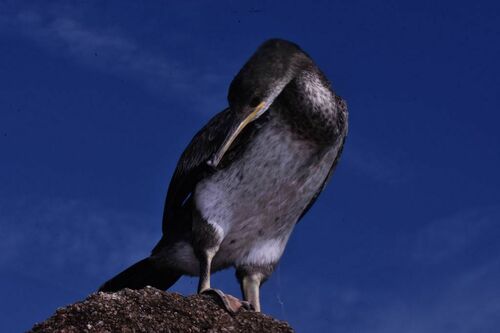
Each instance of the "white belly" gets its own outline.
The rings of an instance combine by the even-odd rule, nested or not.
[[[272,264],[277,262],[281,256],[294,226],[304,209],[325,180],[337,153],[332,150],[318,154],[318,147],[313,143],[297,137],[277,119],[271,119],[249,145],[243,156],[225,169],[202,181],[197,185],[194,195],[196,206],[206,221],[214,227],[223,241],[213,263],[215,270],[232,265],[249,264]]]

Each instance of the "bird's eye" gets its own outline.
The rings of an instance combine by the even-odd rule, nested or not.
[[[258,106],[260,104],[261,100],[262,99],[256,96],[254,96],[250,101],[249,106],[253,108]]]

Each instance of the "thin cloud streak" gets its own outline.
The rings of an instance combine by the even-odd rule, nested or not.
[[[500,213],[498,206],[491,206],[461,211],[444,218],[435,220],[422,228],[416,235],[414,243],[409,244],[410,248],[408,261],[417,275],[425,279],[407,287],[420,290],[405,297],[397,296],[391,297],[379,291],[377,299],[384,300],[367,319],[373,323],[371,331],[388,333],[397,332],[422,333],[436,333],[452,331],[458,333],[491,332],[493,327],[498,328],[500,324],[500,290],[497,282],[500,278],[500,257],[496,251],[477,251],[487,244],[495,244],[500,235],[495,229],[495,225],[499,219]],[[446,266],[455,261],[461,262],[461,268],[451,274]],[[433,285],[426,286],[427,276],[433,275]]]
[[[294,315],[289,319],[299,331],[324,331],[394,333],[398,332],[419,333],[438,333],[451,331],[460,333],[493,332],[491,328],[500,326],[500,290],[497,282],[500,278],[500,257],[496,251],[486,254],[481,251],[474,260],[465,260],[475,249],[480,248],[480,243],[487,243],[498,238],[498,233],[493,229],[500,216],[499,207],[481,207],[454,213],[447,217],[432,221],[411,237],[406,249],[401,250],[407,255],[402,257],[401,266],[423,279],[408,279],[407,290],[402,291],[390,287],[378,288],[368,288],[362,285],[344,286],[336,280],[326,280],[319,276],[309,276],[305,279],[295,272],[288,272],[285,286],[301,285],[301,288],[286,296],[287,312]],[[451,274],[447,266],[450,261],[460,261],[462,266]],[[279,317],[279,313],[276,309],[275,315]]]
[[[55,50],[85,66],[97,69],[105,73],[110,73],[120,77],[131,78],[141,83],[149,90],[159,95],[180,96],[182,100],[188,100],[193,110],[198,111],[208,109],[211,113],[224,106],[225,100],[219,100],[225,91],[225,82],[229,77],[222,75],[223,70],[213,71],[205,71],[199,68],[190,68],[178,60],[164,55],[157,55],[150,53],[135,41],[120,34],[116,30],[88,27],[85,23],[61,13],[56,15],[52,13],[31,9],[27,9],[8,16],[0,13],[0,25],[9,28],[10,33],[19,34],[32,40],[45,49],[51,52]]]
[[[411,168],[403,168],[391,155],[387,154],[383,155],[380,150],[370,150],[367,146],[363,146],[350,144],[348,139],[349,147],[346,149],[342,160],[350,170],[362,175],[377,183],[391,184],[392,185],[406,182],[411,176]]]
[[[153,218],[124,211],[117,212],[100,208],[81,201],[61,200],[44,200],[39,203],[18,202],[8,209],[1,209],[0,218],[2,222],[0,229],[0,263],[2,267],[21,272],[27,267],[41,278],[45,277],[49,278],[62,272],[76,272],[94,278],[112,275],[136,260],[145,256],[159,238],[157,222]]]
[[[456,333],[494,332],[491,328],[498,328],[500,324],[500,318],[498,314],[500,310],[500,291],[497,287],[497,282],[500,277],[499,260],[497,259],[463,273],[447,282],[436,295],[425,294],[427,300],[422,302],[416,299],[390,300],[384,304],[373,313],[373,321],[372,332],[390,333],[395,332],[424,333],[458,332]]]
[[[479,246],[482,241],[494,237],[495,226],[500,218],[500,209],[493,207],[485,207],[456,213],[451,216],[436,220],[432,222],[425,227],[418,233],[413,252],[414,258],[421,262],[429,264],[437,264],[461,254],[469,248]]]

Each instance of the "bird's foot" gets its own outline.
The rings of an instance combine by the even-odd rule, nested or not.
[[[249,302],[240,300],[233,296],[228,294],[224,294],[221,290],[217,289],[209,288],[201,292],[201,294],[212,296],[218,301],[220,302],[229,313],[234,314],[242,308],[249,310],[254,310],[253,306]]]

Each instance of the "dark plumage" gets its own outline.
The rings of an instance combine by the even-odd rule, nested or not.
[[[331,90],[329,82],[307,54],[295,44],[282,40],[275,39],[265,42],[247,62],[231,83],[228,96],[229,107],[212,118],[194,137],[180,158],[169,187],[165,204],[163,223],[163,237],[153,250],[151,256],[132,266],[104,284],[100,290],[113,291],[126,287],[137,288],[150,285],[164,289],[172,285],[183,274],[200,276],[199,292],[210,288],[210,273],[234,265],[245,298],[259,311],[259,287],[272,272],[279,260],[294,226],[309,209],[325,186],[339,159],[347,132],[347,111],[344,101]]]

